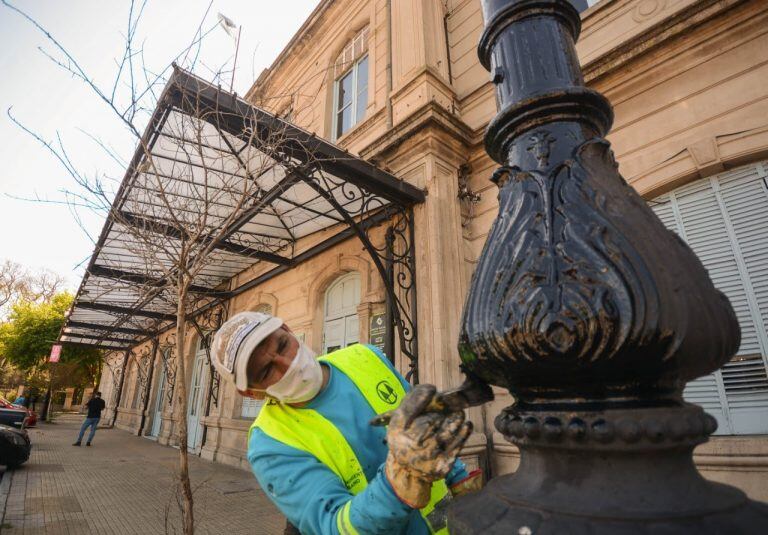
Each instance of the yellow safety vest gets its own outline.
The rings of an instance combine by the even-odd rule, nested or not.
[[[365,489],[368,482],[354,451],[337,427],[315,410],[290,406],[270,401],[264,405],[249,430],[248,441],[254,428],[258,428],[275,440],[299,450],[312,454],[336,474],[352,494],[356,495]],[[373,351],[361,344],[357,344],[336,351],[317,359],[331,365],[349,378],[361,392],[377,415],[397,407],[405,395],[403,387],[396,375],[387,367]],[[443,535],[449,532],[444,525],[434,530],[430,523],[430,514],[441,501],[451,498],[445,480],[433,483],[430,502],[420,511],[432,533]],[[358,534],[350,520],[350,501],[345,504],[337,515],[337,528],[341,534]]]

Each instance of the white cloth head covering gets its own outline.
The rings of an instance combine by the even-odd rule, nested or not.
[[[266,338],[282,326],[284,322],[279,318],[260,312],[242,312],[237,314],[223,324],[214,336],[211,352],[213,365],[222,378],[234,384],[238,390],[243,391],[248,390],[247,372],[248,362],[255,348]]]

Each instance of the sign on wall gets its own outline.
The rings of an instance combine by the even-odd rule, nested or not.
[[[386,313],[373,314],[370,319],[369,342],[372,345],[377,347],[383,352],[385,351],[387,332]],[[386,355],[390,358],[392,356]]]
[[[49,362],[55,363],[59,362],[60,355],[62,347],[61,345],[53,345],[51,351],[49,359]]]

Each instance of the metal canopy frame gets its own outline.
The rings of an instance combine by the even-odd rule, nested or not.
[[[212,263],[197,274],[189,289],[196,299],[194,310],[188,316],[200,334],[201,328],[196,319],[224,306],[227,300],[293,268],[349,238],[357,237],[370,255],[384,283],[391,326],[396,330],[399,349],[409,360],[408,380],[418,382],[418,367],[413,206],[424,201],[424,192],[367,162],[175,66],[125,175],[58,341],[62,343],[92,346],[111,351],[127,351],[175,326],[176,301],[169,285],[172,272],[164,262],[150,266],[139,253],[138,236],[151,237],[150,243],[173,245],[186,237],[184,225],[174,218],[196,218],[195,195],[202,187],[216,194],[206,202],[208,220],[223,227],[216,232],[201,232],[197,239],[211,250]],[[258,264],[274,265],[236,288],[230,288],[231,280]],[[232,202],[240,187],[256,185],[256,194],[239,204]],[[386,225],[384,245],[378,246],[371,236],[371,229]]]

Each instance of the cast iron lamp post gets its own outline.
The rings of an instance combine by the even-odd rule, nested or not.
[[[685,383],[721,367],[739,348],[740,330],[730,303],[712,284],[704,267],[688,246],[666,228],[620,175],[609,145],[603,138],[612,125],[612,107],[602,95],[585,87],[574,47],[580,28],[580,16],[566,0],[482,0],[486,27],[479,45],[480,60],[492,74],[500,110],[487,129],[486,149],[501,166],[492,176],[499,188],[499,214],[492,227],[472,281],[465,308],[459,347],[464,366],[489,383],[507,388],[517,401],[496,417],[496,428],[522,451],[518,472],[492,480],[482,492],[456,501],[448,516],[451,533],[515,534],[560,533],[768,533],[768,506],[748,500],[740,490],[706,481],[696,470],[691,452],[716,429],[715,419],[681,398]]]

